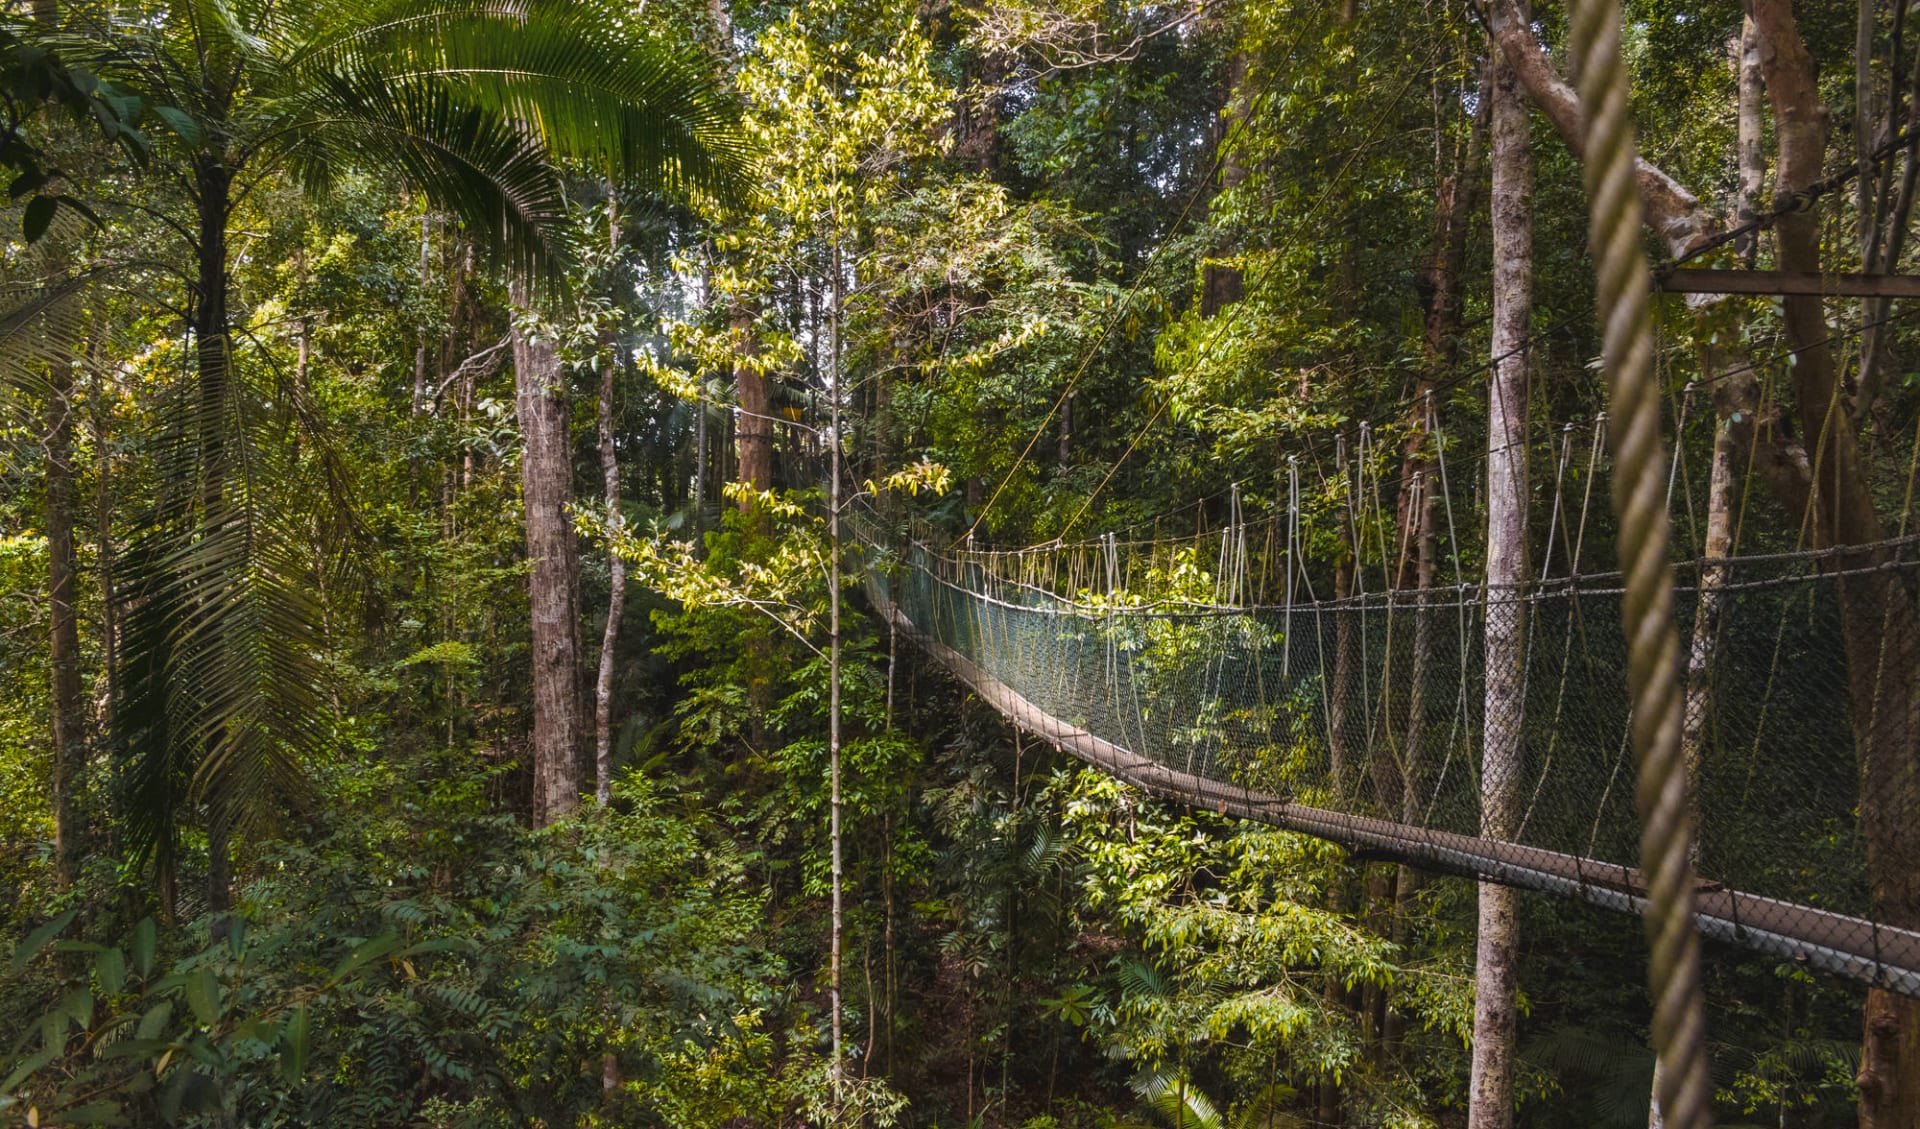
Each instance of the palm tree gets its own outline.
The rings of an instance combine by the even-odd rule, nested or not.
[[[181,805],[205,803],[211,852],[210,909],[226,907],[225,837],[234,826],[256,821],[301,791],[303,757],[323,740],[317,624],[306,562],[275,486],[281,472],[261,434],[301,424],[298,398],[241,363],[230,300],[228,235],[235,211],[255,185],[280,174],[317,193],[348,167],[397,173],[435,209],[461,220],[470,236],[502,258],[525,302],[555,291],[567,254],[559,158],[590,161],[608,176],[642,188],[735,195],[746,182],[747,158],[731,105],[705,56],[637,33],[631,9],[580,0],[211,0],[133,6],[98,1],[65,5],[57,29],[21,28],[73,62],[145,98],[164,127],[149,168],[178,188],[191,218],[162,216],[193,260],[186,313],[190,369],[164,415],[158,495],[125,559],[125,695],[116,712],[125,760],[123,800],[133,854],[157,861],[167,902]],[[562,654],[577,625],[540,614],[543,594],[571,588],[564,554],[540,553],[534,530],[550,536],[570,498],[563,413],[542,409],[522,372],[523,425],[533,466],[526,471],[537,655]],[[582,750],[544,715],[563,705],[578,713],[578,668],[536,662],[536,780],[559,780]],[[526,368],[539,368],[543,353],[536,341],[520,352]]]

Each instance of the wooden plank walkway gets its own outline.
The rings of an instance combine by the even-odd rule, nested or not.
[[[1423,868],[1567,896],[1627,913],[1645,912],[1645,885],[1637,869],[1510,842],[1469,836],[1306,805],[1175,770],[1053,716],[978,665],[919,627],[883,596],[868,589],[875,607],[904,635],[1019,728],[1155,796],[1184,805],[1259,822],[1345,845],[1374,857],[1403,862]],[[1755,896],[1703,882],[1696,896],[1696,919],[1702,935],[1920,998],[1920,934],[1795,903]]]

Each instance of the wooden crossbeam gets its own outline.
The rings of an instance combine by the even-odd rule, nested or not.
[[[1654,273],[1653,283],[1656,290],[1672,293],[1776,295],[1811,295],[1835,297],[1864,297],[1907,298],[1920,297],[1920,276],[1908,275],[1829,274],[1755,269],[1672,268]]]

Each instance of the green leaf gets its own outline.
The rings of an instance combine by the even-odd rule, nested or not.
[[[305,1075],[310,1038],[310,1019],[308,1009],[302,1004],[288,1018],[281,1037],[282,1049],[279,1065],[283,1080],[290,1085],[297,1085]]]
[[[98,1053],[99,1057],[104,1060],[111,1060],[129,1058],[155,1058],[159,1055],[175,1048],[176,1044],[172,1040],[147,1038],[121,1038],[101,1048]]]
[[[142,1016],[136,1029],[136,1038],[143,1040],[157,1039],[171,1018],[173,1007],[171,1001],[162,1001],[151,1008]]]
[[[73,919],[78,911],[70,910],[44,924],[28,936],[14,951],[8,965],[8,972],[17,972],[25,968]]]
[[[34,169],[23,173],[12,182],[8,191],[10,198],[15,200],[34,192],[47,183],[48,177],[44,172]]]
[[[157,931],[153,918],[145,918],[135,928],[132,946],[133,965],[143,978],[151,973],[157,944]]]
[[[22,234],[27,242],[32,243],[41,238],[49,228],[59,208],[59,200],[54,196],[37,196],[26,205],[22,221]]]
[[[110,1125],[120,1122],[121,1106],[115,1102],[102,1100],[63,1110],[60,1115],[62,1125]]]
[[[90,988],[82,986],[67,993],[58,1006],[58,1010],[72,1019],[76,1025],[83,1030],[91,1026],[94,1004],[94,997]]]
[[[154,106],[154,113],[184,142],[190,146],[197,146],[203,136],[199,124],[188,114],[175,107],[167,106]]]
[[[60,194],[55,198],[61,206],[79,213],[95,226],[103,228],[105,224],[93,209],[77,198],[66,194]]]
[[[110,995],[118,994],[125,986],[127,970],[125,956],[119,948],[104,948],[96,955],[94,964],[96,977],[103,992]]]
[[[211,970],[203,968],[188,974],[185,985],[185,994],[198,1022],[204,1027],[211,1027],[219,1020],[220,985]]]
[[[443,641],[422,649],[394,664],[395,670],[425,663],[455,666],[476,666],[480,660],[475,648],[469,644],[458,641]]]
[[[389,933],[362,942],[334,969],[331,980],[336,983],[374,961],[399,949],[400,939],[397,934]]]
[[[13,1091],[40,1069],[52,1062],[58,1053],[59,1048],[44,1048],[39,1052],[20,1062],[12,1073],[0,1082],[0,1091]]]

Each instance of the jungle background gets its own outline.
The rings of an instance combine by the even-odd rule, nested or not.
[[[0,1124],[1246,1127],[1467,1125],[1476,945],[1474,885],[1433,876],[1394,922],[1368,892],[1382,865],[1302,837],[1156,803],[1018,733],[888,630],[851,580],[841,591],[843,921],[830,916],[829,547],[817,518],[835,442],[849,492],[962,539],[1019,545],[1117,530],[1218,528],[1229,504],[1284,509],[1286,459],[1328,461],[1361,422],[1412,468],[1444,419],[1456,476],[1484,478],[1497,342],[1490,120],[1507,34],[1553,65],[1566,56],[1563,6],[1369,0],[927,0],[392,5],[356,0],[186,0],[182,4],[8,3],[0,17],[1,160],[11,179],[0,268],[0,953]],[[1856,162],[1875,171],[1808,210],[1829,267],[1898,271],[1916,158],[1895,140],[1920,108],[1904,1],[1784,5],[1830,125],[1812,174],[1777,157],[1779,100],[1760,105],[1755,18],[1734,1],[1631,0],[1628,43],[1643,150],[1695,198],[1696,234]],[[1643,934],[1627,917],[1520,895],[1512,1124],[1643,1126],[1652,1074]],[[1708,949],[1717,1108],[1725,1124],[1863,1125],[1860,992],[1791,964]],[[1579,158],[1532,103],[1525,446],[1535,482],[1519,507],[1540,551],[1563,430],[1604,410]],[[1662,298],[1662,374],[1674,398],[1743,350],[1750,404],[1696,396],[1681,456],[1702,469],[1746,413],[1738,481],[1800,455],[1788,305],[1765,297],[1702,308]],[[1829,300],[1840,367],[1880,503],[1901,516],[1919,341],[1895,304]],[[1754,547],[1791,546],[1794,507],[1754,486]],[[1445,550],[1481,567],[1488,507],[1477,486]],[[1765,266],[1788,254],[1765,229],[1713,252]],[[1332,591],[1358,549],[1330,532],[1314,542]],[[844,1035],[835,1076],[828,955],[838,939]]]

